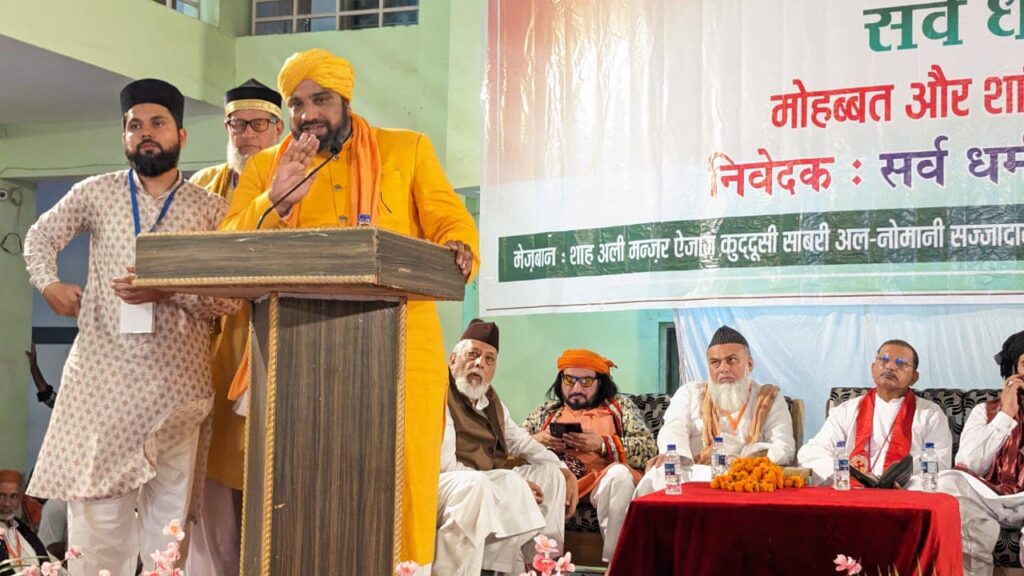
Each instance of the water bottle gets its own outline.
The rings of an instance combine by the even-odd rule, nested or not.
[[[836,442],[834,466],[833,487],[837,490],[850,490],[850,471],[849,454],[847,450],[845,441],[841,440]]]
[[[666,484],[665,493],[669,495],[680,495],[682,491],[681,489],[680,466],[680,458],[676,450],[676,444],[668,444],[668,449],[665,456],[664,462],[665,480]]]
[[[921,472],[923,484],[923,490],[926,492],[936,492],[938,488],[937,481],[939,466],[938,457],[934,448],[934,442],[926,442],[923,454],[921,460]]]
[[[726,454],[723,439],[719,436],[715,436],[711,455],[712,471],[712,478],[728,473],[728,468],[726,464]]]

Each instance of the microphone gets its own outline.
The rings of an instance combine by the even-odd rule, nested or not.
[[[280,198],[276,201],[262,214],[257,223],[256,230],[260,229],[265,219],[280,203],[286,199],[302,185],[315,175],[319,171],[340,152],[342,145],[340,142],[334,141],[329,148],[330,155]]]

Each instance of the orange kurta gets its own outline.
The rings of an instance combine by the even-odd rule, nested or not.
[[[432,560],[436,522],[436,508],[445,397],[448,380],[439,319],[434,302],[409,302],[406,346],[405,461],[401,558],[425,564]],[[374,128],[381,156],[380,227],[440,244],[452,240],[460,240],[470,246],[476,256],[479,252],[479,237],[474,221],[448,181],[429,140],[425,135],[411,131]],[[286,223],[273,210],[264,221],[263,228],[311,228],[355,225],[356,217],[351,211],[349,162],[350,144],[346,143],[336,159],[331,161],[314,177],[311,190],[293,209]],[[268,195],[273,176],[271,171],[277,150],[277,145],[259,153],[250,160],[239,181],[229,212],[222,225],[223,230],[253,230],[260,217],[271,205]],[[327,156],[320,156],[313,161],[318,164]],[[477,255],[474,264],[474,273],[479,263]]]
[[[215,330],[211,337],[211,374],[214,396],[212,434],[207,466],[207,477],[234,490],[243,490],[245,434],[245,419],[234,412],[234,401],[228,399],[228,391],[243,355],[248,335],[250,308],[247,304],[237,314],[217,319],[214,324]],[[234,172],[226,163],[199,171],[190,178],[191,182],[225,198],[228,203],[232,201],[234,189]]]

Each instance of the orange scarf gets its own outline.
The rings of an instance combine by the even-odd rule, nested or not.
[[[870,445],[873,429],[873,417],[877,393],[877,388],[867,393],[858,407],[855,435],[855,444],[850,456],[850,464],[865,473],[872,473],[872,457],[870,453]],[[910,453],[911,444],[913,419],[916,408],[916,395],[910,390],[906,395],[895,420],[889,433],[890,438],[883,466],[884,470]]]

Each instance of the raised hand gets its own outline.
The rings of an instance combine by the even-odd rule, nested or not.
[[[283,155],[275,173],[271,186],[269,198],[273,204],[281,199],[305,177],[319,148],[319,141],[316,136],[308,132],[303,132],[299,138],[293,141]],[[283,217],[289,214],[292,206],[303,198],[311,188],[313,178],[304,183],[278,205],[276,209],[279,215]]]

